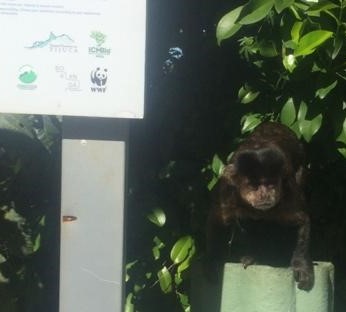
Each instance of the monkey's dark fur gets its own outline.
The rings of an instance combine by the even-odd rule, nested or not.
[[[265,264],[275,264],[275,259],[286,254],[290,261],[298,287],[305,290],[310,290],[314,284],[313,265],[309,255],[310,223],[309,216],[304,212],[305,204],[302,188],[302,179],[304,175],[304,152],[301,144],[292,131],[288,128],[278,123],[266,122],[257,127],[253,133],[243,142],[233,155],[222,176],[216,188],[216,197],[213,208],[208,216],[207,241],[207,257],[211,268],[218,261],[235,260],[241,261],[245,268],[249,265],[256,263]],[[253,244],[248,246],[248,238],[245,244],[237,244],[238,239],[245,233],[255,239]],[[286,233],[294,231],[295,236],[292,248],[282,248],[292,235]],[[276,246],[271,243],[278,239],[282,239]],[[274,246],[272,250],[266,254],[265,250]],[[262,244],[259,242],[262,236]],[[227,256],[228,250],[231,256]],[[275,231],[271,232],[274,226]]]

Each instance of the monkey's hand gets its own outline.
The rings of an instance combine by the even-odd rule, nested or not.
[[[300,289],[308,291],[313,287],[314,281],[314,274],[313,265],[312,261],[303,256],[301,256],[295,255],[292,259],[291,263],[295,280],[297,283],[297,287]]]
[[[244,256],[242,257],[241,257],[240,261],[243,265],[244,269],[245,269],[250,265],[256,264],[255,259],[253,257],[249,256]]]

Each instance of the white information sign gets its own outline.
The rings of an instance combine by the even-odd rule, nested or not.
[[[146,14],[146,0],[0,0],[0,36],[1,40],[0,59],[0,112],[11,113],[47,114],[81,116],[139,118],[143,118]]]

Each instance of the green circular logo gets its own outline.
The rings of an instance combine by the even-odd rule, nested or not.
[[[33,68],[29,65],[23,65],[19,70],[20,73],[18,78],[22,83],[29,84],[33,83],[37,78],[37,74],[34,72]]]

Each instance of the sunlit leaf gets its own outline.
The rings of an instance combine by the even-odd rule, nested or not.
[[[189,255],[191,250],[194,246],[194,239],[190,236],[185,236],[181,238],[174,244],[174,245],[171,250],[170,257],[172,261],[176,264],[180,263],[186,259]]]
[[[130,279],[130,275],[128,274],[128,270],[129,270],[139,261],[137,260],[134,261],[126,264],[125,269],[126,271],[125,282],[128,282]]]
[[[238,23],[244,25],[256,23],[266,17],[272,8],[274,4],[274,0],[250,0],[244,7],[240,14]]]
[[[35,239],[33,247],[33,252],[34,252],[38,251],[41,245],[41,236],[42,235],[38,234]]]
[[[344,157],[346,158],[346,148],[338,148],[338,150],[343,156]]]
[[[179,298],[180,302],[184,312],[191,312],[191,308],[189,302],[189,297],[187,295],[177,292],[177,294]]]
[[[315,0],[316,4],[312,5],[306,12],[307,15],[312,16],[319,17],[321,12],[323,11],[325,12],[329,12],[330,10],[338,8],[339,6],[329,1],[323,0],[325,1],[316,1]]]
[[[155,245],[152,249],[153,256],[155,260],[158,260],[160,257],[160,249],[156,246]]]
[[[333,34],[333,32],[322,30],[316,30],[311,32],[310,32],[305,35],[299,40],[298,45],[294,52],[295,57],[296,56],[301,56],[308,55],[314,52],[316,49],[318,47],[331,37]]]
[[[134,312],[135,310],[134,311],[134,306],[132,302],[133,294],[134,293],[129,293],[126,298],[125,307],[124,312]]]
[[[219,176],[222,174],[224,168],[224,164],[217,154],[215,154],[212,161],[212,170],[214,174],[218,177]]]
[[[302,134],[300,133],[299,126],[299,120],[297,120],[297,121],[293,123],[290,127],[291,130],[294,131],[294,132],[299,139],[301,138]]]
[[[152,272],[149,272],[145,273],[145,275],[146,279],[150,279],[152,276]]]
[[[293,100],[292,98],[289,98],[282,108],[280,116],[280,119],[282,123],[288,126],[291,126],[294,122],[296,118],[296,111]]]
[[[40,227],[41,226],[45,226],[46,222],[46,217],[44,216],[42,216],[39,222]]]
[[[140,284],[135,284],[133,288],[134,293],[137,294],[142,290],[145,288],[145,284],[139,285]]]
[[[292,41],[298,43],[303,25],[303,22],[298,21],[296,22],[295,22],[291,30],[291,37]]]
[[[151,213],[147,215],[148,220],[155,224],[156,225],[160,227],[164,226],[164,225],[166,221],[166,216],[163,210],[159,208],[154,208]]]
[[[174,282],[178,287],[183,281],[183,279],[180,273],[176,273],[174,276]]]
[[[161,290],[165,293],[168,293],[172,291],[172,278],[171,274],[167,268],[167,267],[164,266],[157,274]]]
[[[283,10],[291,6],[294,2],[294,0],[276,0],[274,1],[275,5],[276,12],[280,14]]]
[[[213,176],[213,177],[209,182],[207,186],[208,190],[211,191],[214,187],[218,181],[219,179],[215,176]]]
[[[289,54],[289,55],[284,56],[283,60],[283,64],[286,69],[290,72],[292,73],[296,67],[297,66],[297,62],[295,56],[293,54]]]
[[[219,45],[224,40],[231,37],[232,36],[241,28],[241,24],[236,24],[236,20],[237,20],[243,7],[244,6],[240,6],[233,10],[228,13],[221,18],[217,26],[216,31],[216,35],[217,41]]]
[[[304,139],[308,142],[310,142],[314,134],[318,131],[321,126],[322,120],[322,115],[320,114],[317,116],[312,120],[311,121],[307,120],[303,120],[299,121],[299,129]]]
[[[250,132],[259,125],[262,121],[261,116],[258,114],[251,114],[243,117],[241,121],[242,125],[242,129],[241,131],[243,134],[249,132]]]
[[[320,128],[322,124],[323,117],[322,114],[319,114],[319,115],[315,117],[315,118],[311,120],[311,127],[312,135],[314,135]]]
[[[321,98],[319,99],[324,99],[336,86],[338,81],[337,80],[335,81],[331,84],[324,88],[321,88],[316,91],[315,96]]]
[[[253,91],[249,86],[245,85],[246,86],[241,87],[238,93],[238,97],[240,101],[242,104],[246,104],[250,103],[256,99],[260,93],[261,92],[255,91]]]
[[[339,142],[346,144],[346,118],[343,123],[343,127],[341,131],[339,136],[337,137],[336,141]]]
[[[153,256],[155,260],[158,260],[160,257],[160,250],[165,247],[165,245],[156,235],[153,240],[153,241],[155,245],[152,249]]]
[[[180,273],[189,268],[191,263],[191,261],[194,255],[195,255],[196,249],[195,245],[193,245],[189,251],[187,258],[182,262],[179,265],[177,269],[177,272]]]
[[[0,255],[0,264],[1,264],[7,261],[7,260],[1,253]]]
[[[297,117],[298,120],[300,121],[305,119],[307,112],[307,106],[305,102],[303,100],[300,105]]]
[[[335,59],[338,55],[340,51],[343,46],[344,40],[344,34],[342,35],[338,34],[334,39],[334,43],[333,47],[334,47],[332,54],[332,59]]]

